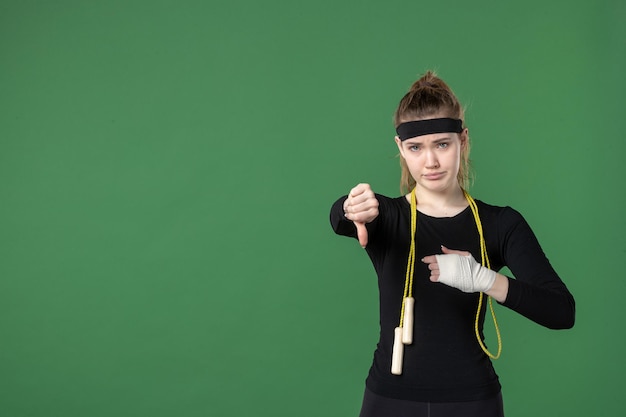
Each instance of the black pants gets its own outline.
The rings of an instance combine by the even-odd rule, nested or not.
[[[502,396],[500,392],[496,397],[485,400],[467,402],[437,403],[419,402],[394,399],[378,395],[366,389],[365,392],[361,412],[359,417],[504,417]]]

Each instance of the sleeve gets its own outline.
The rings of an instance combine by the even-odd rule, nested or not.
[[[331,226],[336,234],[356,238],[357,236],[356,232],[356,228],[353,222],[345,218],[344,214],[343,205],[348,196],[346,195],[337,200],[331,207],[330,216],[330,220]]]
[[[336,234],[354,238],[356,239],[357,237],[356,227],[353,222],[345,218],[343,209],[343,205],[348,196],[346,195],[337,200],[331,207],[330,216],[330,220],[331,226]],[[375,195],[379,202],[379,216],[371,222],[365,225],[371,238],[375,236],[381,216],[386,210],[386,198],[378,194]]]
[[[572,295],[551,265],[539,244],[535,235],[521,214],[510,208],[503,210],[499,224],[502,228],[501,247],[504,262],[514,275],[516,279],[509,278],[509,288],[506,300],[502,304],[541,325],[553,329],[567,329],[573,327],[575,320],[575,302]]]

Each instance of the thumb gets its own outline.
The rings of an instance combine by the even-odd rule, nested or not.
[[[441,245],[441,247],[443,254],[455,254],[463,256],[466,256],[470,254],[469,252],[465,251],[453,250],[449,249],[443,245]]]
[[[357,230],[357,236],[360,244],[364,249],[367,245],[368,241],[368,232],[366,228],[364,223],[360,222],[354,222],[355,225]]]

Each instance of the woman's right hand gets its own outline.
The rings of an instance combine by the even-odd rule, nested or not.
[[[368,242],[368,233],[365,224],[371,222],[377,217],[379,213],[378,209],[379,203],[369,184],[357,184],[350,192],[343,205],[344,212],[347,219],[352,221],[355,225],[357,230],[357,236],[360,244],[364,249]]]

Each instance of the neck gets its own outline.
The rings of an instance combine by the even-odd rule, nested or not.
[[[437,217],[453,216],[464,210],[469,205],[460,186],[457,186],[441,192],[436,192],[417,187],[415,188],[418,210],[426,214]]]

